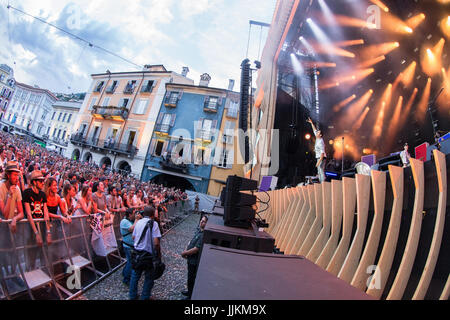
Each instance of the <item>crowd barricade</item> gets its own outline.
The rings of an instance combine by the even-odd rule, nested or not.
[[[256,193],[257,197],[265,201],[270,200],[268,207],[261,202],[257,207],[261,217],[270,224],[265,230],[274,237],[277,249],[288,255],[302,255],[330,273],[377,299],[397,300],[448,299],[450,294],[450,265],[448,257],[449,242],[448,203],[448,172],[449,156],[433,149],[434,161],[425,162],[411,158],[411,167],[404,168],[390,165],[387,172],[372,170],[370,176],[366,175],[356,174],[354,178],[349,177],[324,183]]]
[[[191,206],[191,200],[181,200],[179,201],[171,201],[165,205],[167,212],[163,212],[159,213],[160,229],[162,236],[166,233],[171,229],[178,224],[189,214]]]
[[[65,224],[59,220],[51,221],[51,235],[52,241],[49,246],[46,237],[46,224],[41,218],[34,221],[43,241],[42,247],[37,245],[36,238],[28,221],[24,220],[17,223],[16,233],[12,233],[10,229],[10,221],[0,221],[0,299],[29,299],[36,300],[71,299],[77,296],[119,268],[126,262],[125,257],[121,257],[117,245],[117,240],[121,240],[119,225],[124,214],[115,214],[112,227],[112,238],[116,241],[115,245],[107,246],[104,241],[95,242],[96,234],[92,227],[92,216],[73,216],[71,224]]]

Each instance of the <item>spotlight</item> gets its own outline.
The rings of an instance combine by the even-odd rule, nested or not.
[[[311,18],[307,18],[307,20],[305,20],[309,23],[312,23],[312,19]]]
[[[306,140],[310,140],[311,139],[311,135],[310,134],[306,134],[305,137]]]
[[[256,68],[257,69],[261,69],[261,62],[256,60],[254,61]]]

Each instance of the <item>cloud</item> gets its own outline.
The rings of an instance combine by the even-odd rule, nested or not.
[[[180,73],[183,66],[188,66],[191,70],[189,77],[198,84],[200,74],[207,72],[212,76],[211,86],[227,88],[229,78],[234,78],[238,89],[240,73],[240,63],[244,59],[247,43],[249,19],[270,23],[275,5],[275,0],[195,0],[144,0],[140,1],[100,0],[93,1],[81,0],[75,2],[50,0],[22,0],[19,5],[13,0],[12,4],[57,26],[140,65],[149,64],[164,64],[167,69]],[[33,19],[28,18],[16,12],[10,12],[11,48],[8,43],[7,22],[7,9],[0,7],[0,40],[4,45],[0,50],[1,63],[7,63],[14,67],[17,81],[23,82],[28,81],[41,87],[56,91],[68,92],[68,86],[75,91],[86,91],[90,84],[90,74],[104,72],[107,68],[113,72],[124,71],[135,71],[136,67],[95,47],[90,47],[86,44],[62,32]],[[250,53],[254,52],[254,45],[252,41]]]

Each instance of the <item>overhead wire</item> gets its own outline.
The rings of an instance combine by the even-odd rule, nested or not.
[[[89,47],[94,47],[101,50],[122,60],[130,64],[131,64],[140,69],[143,67],[107,49],[100,46],[94,44],[89,41],[82,38],[53,24],[46,21],[38,17],[32,15],[24,11],[19,9],[12,6],[11,6],[8,1],[8,19],[9,17],[9,9],[12,9],[22,14],[30,17],[50,26],[68,35],[89,45]]]

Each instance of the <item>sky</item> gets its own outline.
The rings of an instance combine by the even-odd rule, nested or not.
[[[187,66],[190,70],[188,76],[198,85],[201,74],[208,73],[211,77],[210,87],[227,88],[229,79],[236,80],[234,90],[239,92],[240,66],[247,53],[251,61],[258,60],[265,44],[268,29],[255,26],[249,27],[249,20],[271,23],[276,0],[107,0],[80,0],[76,1],[46,0],[0,0],[0,64],[4,63],[13,68],[16,81],[62,93],[86,92],[91,84],[91,74],[102,73],[108,70],[112,72],[137,71],[143,68],[135,66],[163,64],[167,70],[181,73],[182,67]],[[13,7],[40,18],[91,43],[93,47],[39,21],[7,7],[8,3]],[[134,63],[129,63],[95,47],[104,48]]]

